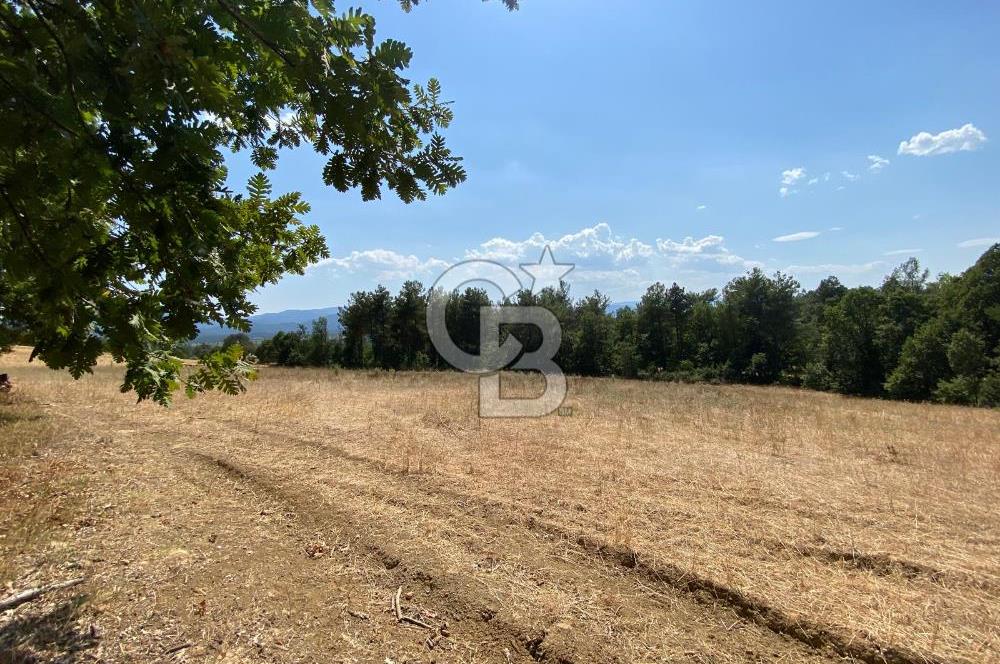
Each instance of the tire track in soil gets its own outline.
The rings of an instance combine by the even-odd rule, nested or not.
[[[792,618],[782,611],[736,589],[670,563],[648,563],[638,551],[604,542],[588,534],[571,530],[560,524],[522,513],[514,504],[453,490],[425,477],[385,468],[377,461],[319,441],[268,429],[263,432],[267,436],[290,442],[301,447],[310,448],[395,478],[429,497],[444,496],[451,500],[477,503],[480,518],[507,526],[516,525],[558,537],[605,564],[613,564],[641,578],[670,587],[703,606],[727,608],[744,620],[764,628],[778,635],[792,639],[816,651],[871,664],[947,664],[945,660],[932,655],[923,655],[901,646],[877,643],[861,634],[845,635],[814,621]],[[879,566],[874,562],[879,556],[853,556],[858,569],[866,570],[866,560],[872,561],[870,570],[899,570],[912,575],[932,574],[943,575],[948,573],[905,561]],[[803,550],[804,557],[822,551],[819,557],[828,561],[848,562],[834,551],[822,549],[818,551]],[[383,492],[382,499],[391,503],[394,496]],[[401,502],[400,506],[413,506],[410,500]]]
[[[555,648],[546,629],[526,629],[522,626],[506,623],[503,632],[520,645],[534,660],[562,662],[612,662],[631,661],[612,651],[589,646],[587,641],[575,640],[570,643],[558,643]],[[835,655],[808,647],[793,639],[774,641],[776,634],[761,629],[757,634],[738,634],[728,652],[741,661],[795,661],[829,661]],[[229,460],[193,450],[186,450],[188,454],[206,465],[218,467],[229,477],[235,478],[261,491],[270,493],[284,505],[301,510],[310,496],[315,496],[315,489],[303,487],[296,492],[285,489],[289,478],[277,478],[273,481],[263,479],[262,474],[269,472],[270,466],[250,470]],[[450,578],[446,587],[458,585],[468,586],[463,577],[427,571],[427,560],[421,557],[422,568],[404,564],[406,560],[394,547],[368,543],[369,552],[376,561],[391,571],[400,569],[397,582],[416,581],[440,592],[442,576]],[[434,507],[438,513],[446,511],[440,504],[408,502],[368,486],[349,487],[349,493],[357,497],[371,497],[375,494],[383,503],[394,504],[411,511],[418,506]],[[588,575],[586,569],[596,561],[584,555],[583,565],[569,564],[562,558],[553,558],[543,553],[534,557],[536,561],[546,557],[545,572],[550,573],[560,565],[572,570],[577,579]],[[651,606],[641,607],[636,610],[667,610],[671,608],[660,593],[641,584],[633,585]],[[332,506],[327,502],[322,509],[310,507],[312,525],[320,529],[331,525],[316,513],[326,514]],[[718,642],[718,637],[727,638],[721,628],[733,618],[712,621],[718,626],[707,638]],[[494,613],[490,605],[481,603],[471,614]],[[357,523],[355,517],[345,516],[335,523]],[[686,655],[702,662],[696,650],[686,650]],[[505,536],[508,544],[533,546],[523,541],[513,542],[511,537]],[[458,517],[479,516],[474,512],[458,512]],[[392,534],[383,534],[378,541],[393,541]],[[608,565],[609,570],[622,572],[617,566]],[[714,606],[709,613],[716,614],[719,608]],[[632,585],[626,573],[623,581]],[[567,579],[557,578],[557,586]],[[464,579],[457,584],[453,583],[455,578]],[[534,548],[539,547],[538,541],[534,540]],[[616,583],[622,583],[622,578],[616,578]],[[749,631],[753,632],[753,625],[748,625]],[[747,647],[756,644],[759,649]],[[550,537],[545,543],[553,544]],[[766,644],[760,649],[762,639]]]
[[[376,570],[392,575],[393,584],[384,591],[388,599],[396,587],[409,585],[431,589],[435,597],[446,609],[437,613],[447,615],[451,638],[461,637],[479,650],[484,644],[490,644],[496,660],[510,663],[518,658],[553,664],[584,664],[592,662],[626,662],[616,653],[607,652],[588,643],[566,643],[563,639],[551,638],[547,630],[531,628],[504,620],[476,588],[456,575],[429,568],[425,559],[416,565],[397,555],[391,544],[368,544],[371,533],[361,533],[349,517],[327,504],[322,511],[310,507],[309,496],[297,496],[227,460],[179,446],[180,426],[168,429],[145,428],[141,446],[133,446],[130,452],[134,457],[141,450],[164,459],[169,465],[171,455],[182,463],[177,472],[193,480],[182,468],[192,468],[192,459],[200,467],[248,488],[249,492],[235,492],[240,502],[247,502],[247,493],[268,498],[282,513],[291,512],[303,523],[297,534],[304,540],[311,538],[316,531],[334,529],[362,537],[370,560]],[[81,428],[98,428],[102,425],[119,424],[120,420],[102,418],[91,413],[85,422],[63,411],[58,416],[71,420]],[[347,558],[334,549],[325,554],[345,562]],[[420,629],[427,637],[438,633]],[[418,629],[400,624],[401,629]],[[435,651],[428,653],[434,659]],[[446,654],[440,651],[438,658]]]
[[[624,662],[619,655],[578,643],[572,644],[553,642],[546,631],[528,628],[500,618],[478,590],[459,576],[436,569],[424,559],[419,566],[405,559],[388,543],[371,544],[365,537],[362,542],[371,560],[389,573],[397,586],[422,586],[432,589],[431,598],[436,598],[446,607],[438,612],[454,619],[448,625],[460,625],[451,631],[465,630],[471,622],[477,635],[462,635],[468,639],[495,643],[498,654],[507,646],[514,646],[526,656],[536,661],[569,664],[593,662]],[[357,533],[357,526],[344,514],[325,506],[322,516],[301,497],[294,494],[229,460],[186,448],[185,456],[239,483],[265,494],[283,510],[294,512],[308,532],[334,529],[347,533]],[[387,588],[387,597],[391,595],[393,588]],[[337,553],[335,549],[326,555]]]
[[[782,551],[832,564],[839,564],[881,576],[898,575],[908,579],[925,579],[932,582],[960,584],[983,590],[995,590],[996,584],[988,579],[977,578],[972,574],[957,570],[938,569],[932,566],[883,553],[866,553],[860,550],[842,551],[826,547],[803,544],[791,544],[777,539],[769,540],[756,538],[748,541],[774,551]],[[267,436],[289,441],[298,445],[324,451],[330,455],[398,478],[410,484],[420,484],[423,477],[425,483],[434,483],[434,487],[420,487],[425,493],[429,490],[463,501],[473,500],[486,502],[492,507],[502,507],[514,512],[524,513],[515,503],[500,501],[480,495],[458,492],[432,480],[426,475],[412,474],[400,469],[387,468],[377,460],[350,452],[342,447],[295,435],[279,430],[265,430]],[[813,510],[792,509],[793,512],[813,516]],[[235,425],[238,421],[226,420],[215,420]],[[350,433],[339,429],[336,433],[345,434]]]
[[[597,563],[606,569],[615,570],[664,586],[663,591],[654,590],[641,583],[629,583],[661,611],[669,602],[663,602],[663,596],[679,590],[685,591],[674,594],[685,601],[690,601],[692,596],[687,585],[677,588],[663,572],[641,574],[646,568],[632,563],[622,564],[620,559],[609,555],[612,551],[604,545],[552,523],[544,521],[518,511],[508,504],[462,493],[440,486],[429,487],[421,486],[416,476],[389,471],[389,475],[419,489],[426,501],[420,504],[412,494],[378,488],[384,481],[385,469],[380,468],[380,463],[348,454],[348,460],[376,473],[383,481],[363,482],[349,489],[356,497],[376,495],[382,502],[409,510],[420,507],[428,511],[451,514],[457,519],[472,519],[478,523],[488,523],[510,540],[509,526],[515,526],[559,540],[571,546],[592,564]],[[779,637],[782,648],[797,647],[804,649],[798,656],[799,660],[812,656],[824,658],[840,658],[845,656],[824,643],[803,641],[798,633],[781,633],[744,615],[714,598],[706,599],[703,594],[695,604],[715,615],[728,609],[744,622],[762,629],[770,638]],[[297,446],[329,456],[331,449],[314,441],[276,432],[272,435],[287,440]],[[733,616],[717,616],[716,625],[732,621]],[[690,578],[690,573],[679,570],[676,577]],[[344,482],[338,482],[338,488],[345,488]],[[332,456],[340,458],[342,450]],[[449,501],[439,501],[438,497],[445,497]],[[428,495],[428,488],[437,495]]]
[[[284,431],[266,429],[253,432],[291,443],[295,446],[313,450],[395,478],[430,498],[443,495],[451,500],[475,503],[471,515],[477,512],[479,517],[494,524],[515,525],[559,538],[602,564],[615,566],[638,578],[657,583],[677,591],[695,603],[714,610],[727,609],[747,622],[804,646],[819,656],[844,658],[871,664],[946,664],[943,660],[930,656],[922,656],[905,648],[873,643],[862,635],[847,637],[819,624],[804,620],[794,620],[778,609],[739,591],[669,563],[649,564],[637,551],[603,542],[588,534],[571,530],[559,524],[524,514],[515,506],[491,498],[458,492],[436,484],[428,478],[385,468],[377,461],[316,440],[292,435]],[[545,642],[546,632],[530,632],[519,626],[498,623],[490,632],[494,637],[498,626],[504,637],[510,638],[536,661],[574,662],[572,647],[568,652]],[[380,547],[372,546],[370,553],[385,566],[393,570],[400,566],[400,558]],[[426,583],[434,579],[420,569],[395,571],[400,579]],[[236,469],[243,481],[254,482],[277,498],[284,496],[277,487]],[[235,422],[219,418],[199,418],[199,423],[211,422],[230,433]],[[578,661],[621,661],[617,655],[608,652],[605,656],[585,656]],[[146,431],[150,435],[167,434],[175,441],[177,433],[176,429],[162,432]],[[208,457],[223,470],[229,462]],[[383,499],[390,503],[392,497],[383,493]],[[403,501],[407,508],[412,508],[414,503]],[[343,436],[350,432],[338,430]]]
[[[866,553],[862,551],[845,551],[819,546],[792,544],[775,540],[756,540],[757,543],[770,549],[808,558],[813,558],[828,564],[841,565],[885,577],[892,576],[900,576],[912,580],[921,579],[940,584],[959,584],[986,591],[996,590],[996,584],[987,579],[981,579],[963,571],[938,569],[931,566],[882,553]]]

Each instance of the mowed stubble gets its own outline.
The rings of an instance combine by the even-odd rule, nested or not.
[[[790,661],[1000,662],[1000,413],[988,410],[855,399],[801,390],[570,378],[569,415],[532,419],[484,420],[477,417],[476,378],[455,373],[397,373],[269,368],[243,397],[180,398],[170,410],[134,402],[117,391],[121,369],[105,364],[81,382],[26,362],[23,349],[0,359],[19,387],[4,407],[45,414],[38,442],[6,449],[8,501],[17,493],[74,496],[69,525],[2,541],[5,578],[15,585],[60,575],[68,563],[88,573],[88,600],[75,619],[106,630],[86,651],[119,662],[158,656],[178,643],[184,656],[285,661],[330,657],[342,661]],[[398,623],[388,605],[401,585],[407,612],[433,629]],[[505,376],[509,394],[530,394],[541,386],[529,376]],[[21,647],[47,657],[46,645],[32,641]]]

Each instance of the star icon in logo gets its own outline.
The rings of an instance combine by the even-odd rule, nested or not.
[[[536,294],[548,287],[558,290],[562,278],[574,269],[575,265],[568,263],[556,263],[550,247],[546,244],[537,263],[528,263],[520,264],[520,268],[532,277],[530,292]]]

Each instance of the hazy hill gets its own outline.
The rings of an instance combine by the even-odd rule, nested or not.
[[[331,333],[338,333],[341,329],[338,318],[341,307],[334,306],[325,308],[300,310],[294,309],[277,312],[257,314],[250,317],[252,325],[250,336],[256,340],[269,338],[279,331],[294,331],[301,325],[309,327],[312,321],[321,317],[327,317],[328,327]],[[229,328],[219,326],[201,327],[197,341],[209,343],[222,340],[226,336],[236,331]]]

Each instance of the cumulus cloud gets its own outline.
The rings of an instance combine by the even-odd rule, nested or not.
[[[869,163],[868,170],[875,172],[879,172],[890,164],[889,160],[877,155],[872,154],[867,156]]]
[[[685,284],[693,288],[717,286],[725,280],[761,263],[746,259],[727,250],[723,236],[711,234],[700,237],[687,236],[682,239],[658,238],[650,242],[616,235],[607,223],[599,223],[565,235],[548,237],[542,233],[533,233],[522,239],[495,237],[465,251],[462,256],[449,260],[434,257],[426,258],[382,248],[355,251],[343,256],[329,258],[310,268],[310,274],[325,274],[335,279],[348,275],[364,289],[381,282],[392,289],[405,279],[418,279],[427,286],[450,265],[463,260],[484,259],[501,263],[516,270],[519,264],[537,261],[544,247],[549,246],[558,262],[575,264],[576,268],[565,278],[577,295],[595,288],[614,296],[633,297],[655,281],[683,280]]]
[[[634,238],[625,240],[615,235],[607,223],[601,222],[592,227],[588,227],[574,233],[569,233],[557,238],[547,238],[541,233],[535,233],[524,240],[513,240],[501,237],[496,237],[481,244],[478,248],[466,250],[465,259],[483,259],[501,262],[517,262],[527,258],[535,259],[547,244],[557,256],[567,256],[577,258],[603,257],[618,261],[626,261],[639,257],[647,257],[653,254],[654,250],[652,246]]]
[[[970,248],[991,247],[993,244],[1000,243],[1000,237],[986,237],[982,238],[977,238],[963,241],[956,244],[960,248]]]
[[[794,242],[806,240],[814,238],[820,235],[820,232],[814,231],[803,231],[779,236],[772,239],[773,242]]]
[[[803,166],[785,170],[782,173],[781,183],[785,185],[793,185],[806,176],[806,170]]]
[[[656,241],[656,246],[662,253],[669,254],[701,254],[706,250],[714,247],[718,247],[723,243],[724,237],[716,235],[709,235],[705,237],[697,240],[689,236],[685,238],[680,243],[669,239],[664,240],[658,238]]]
[[[572,260],[589,265],[592,271],[602,267],[611,267],[637,263],[666,262],[675,265],[681,262],[714,262],[721,265],[749,265],[753,263],[731,253],[723,246],[724,240],[722,236],[710,234],[700,238],[686,237],[680,241],[658,238],[651,245],[637,238],[623,238],[615,234],[607,223],[603,222],[559,237],[547,238],[543,233],[535,233],[523,240],[496,237],[484,242],[479,247],[465,251],[465,259],[483,259],[512,263],[535,259],[545,246],[550,246],[555,256],[562,260]]]
[[[347,272],[372,271],[380,279],[403,279],[424,276],[444,269],[450,264],[446,261],[436,258],[421,259],[414,255],[404,255],[388,249],[373,249],[362,251],[352,251],[349,255],[342,257],[334,257],[322,260],[310,267],[312,269],[329,265]]]
[[[936,134],[923,131],[900,143],[898,150],[899,155],[928,156],[952,153],[960,151],[972,151],[977,149],[988,140],[985,133],[970,123],[968,123],[958,128],[946,130]]]
[[[798,192],[791,187],[806,177],[806,169],[803,167],[796,167],[782,171],[781,176],[781,182],[782,186],[779,189],[779,195],[783,198]]]
[[[745,269],[761,265],[755,261],[751,261],[730,252],[724,245],[724,237],[717,235],[708,235],[698,240],[689,236],[678,242],[671,239],[656,238],[657,255],[653,261],[662,266],[677,269],[693,268],[697,269],[724,270]]]

